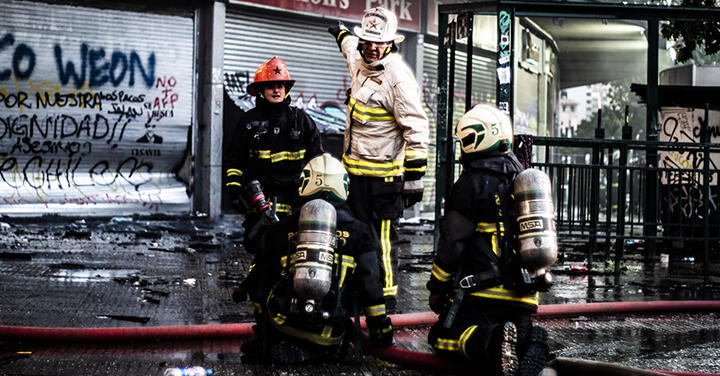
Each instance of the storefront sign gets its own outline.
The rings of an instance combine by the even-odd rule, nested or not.
[[[399,28],[401,29],[418,32],[420,28],[420,0],[367,0],[363,1],[349,0],[247,0],[243,1],[235,0],[230,0],[230,4],[253,4],[262,5],[266,7],[295,11],[321,16],[326,18],[331,17],[344,20],[355,20],[359,23],[366,9],[377,7],[383,7],[393,12],[398,18]]]

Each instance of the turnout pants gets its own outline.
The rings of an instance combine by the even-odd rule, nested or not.
[[[494,368],[499,365],[502,336],[502,327],[506,321],[510,321],[514,323],[517,329],[517,340],[516,351],[519,358],[526,352],[529,345],[529,335],[532,328],[531,311],[517,307],[505,305],[501,303],[497,304],[484,300],[481,302],[463,301],[457,314],[450,328],[443,327],[447,314],[447,310],[441,314],[437,323],[433,325],[428,336],[428,341],[438,355],[445,358],[456,360],[465,359],[490,365]]]
[[[404,208],[402,200],[403,180],[401,176],[389,177],[370,177],[350,174],[349,179],[349,195],[347,203],[356,218],[369,226],[380,245],[380,253],[379,257],[381,281],[383,288],[384,296],[396,296],[398,289],[397,283],[398,261],[398,243],[399,239],[397,229],[400,217]]]

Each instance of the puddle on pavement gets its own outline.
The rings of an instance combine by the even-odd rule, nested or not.
[[[574,322],[565,318],[540,318],[535,321],[549,330],[550,352],[561,357],[578,358],[619,364],[648,370],[710,372],[716,372],[720,364],[717,355],[720,345],[720,328],[717,315],[711,313],[679,314],[648,314],[622,315],[623,321],[600,321]]]
[[[73,282],[77,283],[88,282],[108,282],[118,278],[126,278],[130,275],[137,275],[140,270],[124,269],[60,269],[58,270],[54,270],[50,275],[59,279],[65,282]]]
[[[612,271],[612,267],[606,272],[604,262],[595,262],[593,271],[581,270],[584,265],[582,257],[575,261],[566,261],[555,264],[550,270],[554,272],[555,283],[549,292],[540,293],[540,304],[551,304],[583,303],[597,301],[679,300],[720,300],[720,284],[715,276],[708,285],[704,285],[702,264],[687,260],[680,260],[666,264],[659,263],[647,265],[643,262],[630,259],[621,261],[623,270],[618,277]],[[428,295],[425,285],[429,278],[432,265],[433,245],[432,236],[424,236],[421,242],[415,237],[400,244],[400,290],[402,294],[407,294],[403,304],[410,311],[422,311],[427,310],[426,300]]]

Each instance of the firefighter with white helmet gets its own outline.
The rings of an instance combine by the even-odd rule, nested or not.
[[[358,218],[369,225],[382,246],[380,255],[384,293],[388,299],[388,306],[393,307],[398,289],[397,282],[398,258],[398,235],[396,229],[404,209],[422,200],[423,186],[421,179],[426,171],[429,138],[428,119],[422,105],[419,88],[411,70],[397,53],[397,44],[405,38],[397,33],[398,21],[393,13],[381,6],[366,10],[359,27],[355,27],[355,36],[341,23],[327,30],[333,35],[345,58],[352,79],[347,99],[347,123],[345,128],[343,163],[350,175],[351,193],[347,203]]]
[[[256,97],[256,107],[242,115],[225,149],[224,167],[226,171],[225,185],[233,202],[233,208],[246,216],[243,225],[245,229],[245,249],[252,254],[258,253],[260,237],[266,226],[291,213],[300,202],[296,188],[300,169],[313,157],[323,153],[320,135],[315,123],[307,113],[291,104],[289,92],[296,81],[291,79],[284,61],[276,57],[260,65],[256,71],[253,83],[248,86],[247,92]]]
[[[512,124],[508,116],[491,105],[476,105],[457,122],[456,133],[461,145],[462,174],[453,185],[445,207],[445,217],[442,221],[437,253],[427,287],[430,291],[429,305],[433,311],[439,314],[439,321],[430,329],[428,341],[438,355],[452,359],[465,359],[490,365],[497,374],[508,375],[537,376],[542,370],[548,357],[547,332],[544,328],[532,324],[531,315],[537,311],[539,291],[546,291],[552,283],[528,271],[519,254],[515,219],[511,217],[513,180],[524,168],[512,152],[513,134]],[[547,259],[534,258],[533,267],[549,268]]]
[[[346,355],[348,341],[353,337],[353,328],[349,319],[353,311],[353,299],[358,299],[365,315],[372,343],[383,348],[393,344],[393,332],[391,320],[386,314],[385,301],[380,283],[378,262],[376,254],[378,245],[372,238],[369,228],[363,223],[354,218],[345,202],[348,196],[348,174],[340,161],[326,153],[311,160],[300,172],[299,194],[304,202],[299,214],[283,218],[264,234],[262,251],[242,286],[254,302],[268,302],[259,307],[264,313],[264,327],[261,336],[241,347],[243,353],[253,356],[263,356],[265,360],[289,364],[323,360],[336,361]]]

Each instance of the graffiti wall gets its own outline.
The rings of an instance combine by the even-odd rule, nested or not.
[[[702,218],[704,197],[704,175],[701,171],[705,165],[704,155],[692,149],[682,150],[660,151],[660,167],[673,170],[661,173],[661,191],[663,198],[663,213],[666,219],[687,220]],[[661,126],[660,141],[671,142],[700,143],[701,125],[705,120],[705,110],[682,108],[662,108],[660,115],[660,122]],[[720,155],[712,152],[709,162],[709,168],[711,172],[709,179],[710,189],[709,202],[712,219],[716,216],[711,213],[717,213],[718,179],[717,169],[720,164]],[[710,142],[715,143],[720,142],[720,111],[709,111]]]
[[[47,213],[110,215],[135,213],[180,212],[189,210],[190,204],[185,185],[177,180],[174,173],[186,153],[193,112],[193,19],[172,16],[14,2],[0,5],[4,20],[0,30],[0,200],[4,214]]]

